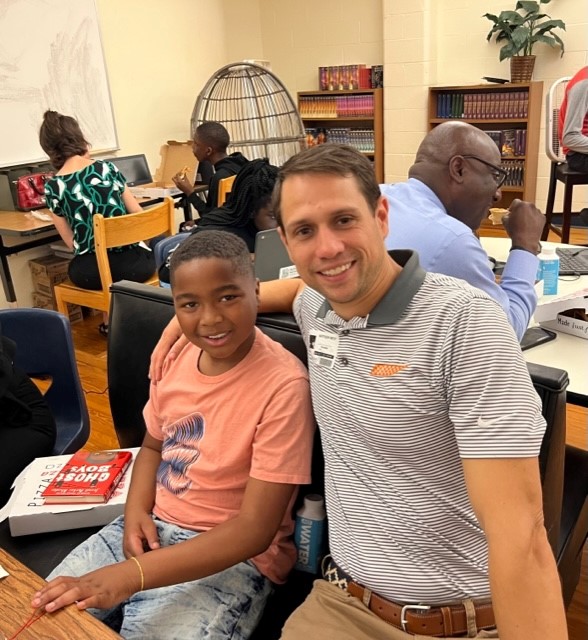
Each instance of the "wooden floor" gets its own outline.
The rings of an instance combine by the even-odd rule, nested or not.
[[[90,414],[91,426],[91,436],[86,448],[93,450],[99,450],[118,447],[118,443],[113,429],[109,406],[106,370],[106,340],[97,330],[102,316],[94,316],[72,326],[78,364]],[[579,586],[567,613],[570,640],[585,640],[588,636],[588,545],[584,550],[581,576]],[[568,405],[567,416],[567,443],[588,450],[588,411],[580,407]],[[588,232],[582,233],[572,230],[571,243],[588,243]],[[504,235],[503,231],[492,229],[483,229],[481,235]]]

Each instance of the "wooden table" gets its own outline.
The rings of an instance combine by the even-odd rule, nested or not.
[[[23,624],[29,619],[33,612],[30,602],[34,593],[45,584],[45,581],[0,548],[0,564],[10,575],[0,580],[0,639],[12,637]],[[121,638],[121,636],[107,627],[86,611],[79,611],[74,604],[54,613],[47,613],[18,635],[18,640],[28,640],[32,639],[43,640],[96,640]]]
[[[16,253],[40,246],[45,245],[61,239],[52,222],[39,220],[28,213],[17,211],[0,211],[0,277],[7,302],[13,306],[16,304],[16,295],[7,257]],[[28,240],[14,245],[5,246],[4,241],[4,236],[11,237],[24,238]],[[49,213],[48,209],[42,209],[42,213]]]
[[[568,372],[570,382],[567,392],[567,402],[588,408],[588,340],[562,332],[557,332],[557,338],[550,342],[534,347],[523,352],[526,361],[529,362],[562,369]],[[511,240],[507,238],[491,238],[483,237],[480,242],[488,254],[499,261],[506,261],[511,244]],[[559,294],[569,294],[588,288],[588,275],[583,275],[576,279],[559,279]],[[575,246],[560,243],[542,242],[543,246],[566,247]],[[536,324],[532,319],[530,326]]]

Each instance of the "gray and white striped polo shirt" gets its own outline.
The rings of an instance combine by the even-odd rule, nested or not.
[[[359,582],[382,596],[398,602],[444,603],[459,598],[489,596],[486,540],[470,504],[466,490],[461,458],[537,457],[545,427],[539,403],[514,333],[499,305],[484,293],[455,278],[423,272],[415,252],[391,251],[391,256],[404,267],[394,284],[368,317],[345,321],[336,314],[321,295],[308,287],[296,301],[294,311],[309,352],[309,366],[314,410],[321,432],[326,468],[326,494],[331,552],[336,562]],[[330,344],[335,356],[332,364],[318,353],[317,344]]]

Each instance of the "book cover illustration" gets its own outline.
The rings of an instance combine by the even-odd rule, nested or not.
[[[71,457],[43,492],[42,496],[46,504],[104,503],[108,501],[122,478],[132,459],[132,453],[128,451],[108,451],[92,452],[81,450],[71,456]]]

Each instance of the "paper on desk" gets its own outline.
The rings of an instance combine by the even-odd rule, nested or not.
[[[534,318],[537,323],[555,319],[557,314],[568,309],[576,308],[588,310],[588,287],[569,294],[561,296],[545,296],[539,300],[534,314]]]
[[[52,218],[50,214],[39,211],[34,210],[29,213],[35,218],[42,221],[49,222],[53,219]]]
[[[4,578],[8,576],[9,576],[9,574],[0,564],[0,579]]]

